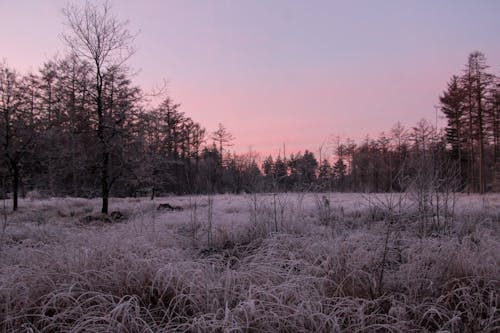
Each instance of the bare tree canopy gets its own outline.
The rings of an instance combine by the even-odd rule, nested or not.
[[[226,146],[233,146],[232,141],[234,141],[235,137],[227,130],[223,124],[219,123],[218,126],[217,130],[212,133],[211,139],[218,143],[221,156],[222,156],[223,152],[223,147]]]
[[[128,21],[120,21],[112,15],[110,2],[106,2],[100,6],[87,1],[82,7],[74,4],[69,4],[63,10],[69,31],[63,35],[63,39],[72,52],[80,58],[90,61],[100,68],[104,66],[120,66],[136,52],[133,44],[136,36],[127,29]]]

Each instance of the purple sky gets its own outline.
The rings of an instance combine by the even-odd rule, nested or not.
[[[289,151],[309,149],[315,151],[322,143],[335,136],[350,137],[360,141],[367,133],[374,136],[391,128],[398,120],[407,125],[412,125],[422,118],[435,119],[434,106],[451,75],[461,73],[470,52],[477,49],[485,53],[492,72],[498,75],[500,68],[500,1],[324,1],[264,0],[242,1],[135,1],[113,0],[112,5],[117,17],[130,20],[130,30],[140,32],[136,40],[137,52],[128,64],[139,71],[135,81],[146,89],[161,85],[163,79],[167,80],[169,94],[182,105],[183,111],[212,132],[220,121],[237,137],[233,149],[242,152],[253,150],[276,154],[285,141]],[[59,36],[65,29],[62,10],[67,0],[0,0],[0,57],[20,71],[37,70],[44,61],[66,50]]]

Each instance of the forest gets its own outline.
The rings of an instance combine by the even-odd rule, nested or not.
[[[237,154],[230,150],[234,135],[221,123],[215,132],[208,133],[203,125],[182,112],[182,106],[161,90],[154,97],[133,82],[133,70],[125,64],[133,52],[134,36],[124,23],[113,17],[108,7],[101,13],[96,6],[92,11],[83,12],[74,6],[64,10],[69,28],[63,38],[67,46],[66,54],[47,61],[37,72],[23,74],[8,66],[7,62],[0,63],[0,107],[1,173],[4,195],[13,198],[13,210],[17,208],[18,196],[34,190],[46,196],[103,197],[103,212],[107,212],[107,198],[199,193],[228,193],[286,191],[329,191],[374,192],[404,191],[422,174],[431,175],[436,186],[452,186],[453,190],[482,193],[499,190],[500,164],[500,79],[488,67],[485,55],[478,51],[471,52],[463,70],[452,77],[442,93],[438,92],[440,115],[446,117],[447,124],[444,129],[425,119],[407,128],[399,122],[386,132],[359,142],[349,139],[332,139],[328,147],[333,152],[317,158],[312,150],[285,155],[285,147],[280,155],[259,159],[257,153]],[[151,100],[163,100],[155,106]]]
[[[151,105],[149,95],[133,83],[131,70],[109,55],[111,51],[131,47],[132,35],[112,19],[94,36],[79,36],[77,31],[66,39],[71,52],[66,56],[48,61],[36,73],[20,74],[5,63],[0,67],[0,135],[2,142],[2,175],[4,190],[11,194],[16,210],[18,194],[36,190],[49,196],[95,197],[201,193],[227,193],[311,190],[378,192],[403,191],[420,172],[433,174],[437,181],[446,183],[450,179],[455,179],[454,190],[481,193],[498,190],[499,164],[500,79],[489,71],[485,55],[478,51],[471,53],[461,74],[453,76],[439,97],[441,113],[447,118],[447,128],[441,129],[424,119],[408,129],[399,122],[386,133],[357,143],[350,139],[331,141],[334,153],[318,160],[312,151],[299,152],[289,155],[267,156],[260,165],[257,154],[236,154],[228,150],[234,137],[221,123],[214,133],[207,133],[203,126],[182,112],[179,104],[166,95],[160,105]],[[109,50],[96,50],[82,42],[106,33],[105,28],[115,29],[109,37]],[[67,12],[68,19],[75,24],[84,24],[71,15],[76,13]]]

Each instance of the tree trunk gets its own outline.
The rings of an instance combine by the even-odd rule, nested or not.
[[[97,132],[102,152],[101,179],[101,188],[102,206],[101,213],[108,214],[109,192],[109,154],[108,150],[107,143],[104,131],[104,121],[103,99],[102,95],[103,91],[103,81],[99,65],[99,64],[96,60],[96,64],[97,72],[96,79],[97,97],[96,99],[97,105],[98,125]]]
[[[13,196],[13,211],[17,211],[18,207],[18,198],[19,178],[19,170],[16,164],[13,167],[13,180],[12,184]]]
[[[109,160],[109,154],[106,150],[103,153],[103,163],[101,171],[101,175],[102,195],[102,207],[101,212],[104,214],[108,214],[109,192],[108,172]]]
[[[482,95],[480,78],[478,76],[477,89],[477,109],[478,107],[477,114],[478,129],[479,151],[479,191],[482,195],[486,190],[486,171],[485,164],[484,141],[484,129],[483,118],[482,99]]]
[[[469,148],[468,155],[468,191],[467,189],[468,195],[472,191],[473,193],[476,189],[475,182],[475,168],[474,157],[475,159],[474,152],[474,142],[473,137],[474,139],[473,128],[473,111],[471,85],[469,78],[469,95],[468,104],[469,102],[468,123],[469,127],[468,140]]]

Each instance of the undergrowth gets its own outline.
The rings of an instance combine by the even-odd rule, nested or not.
[[[411,212],[389,212],[382,204],[376,207],[356,204],[356,199],[329,194],[329,198],[300,197],[298,203],[290,193],[280,197],[264,196],[256,198],[217,195],[213,200],[213,227],[206,222],[206,198],[174,198],[175,203],[185,207],[183,212],[157,213],[150,201],[115,201],[115,205],[132,217],[126,222],[108,225],[82,225],[78,223],[80,216],[96,210],[94,202],[65,199],[59,202],[33,203],[32,207],[9,217],[0,252],[0,332],[500,332],[500,250],[497,206],[499,197],[491,199],[492,210],[481,205],[457,212],[453,226],[445,232],[422,234]],[[185,229],[192,221],[200,224],[195,231]],[[190,208],[197,201],[197,215],[194,219]],[[44,223],[39,223],[33,217],[42,216]],[[214,236],[206,244],[208,231]]]

